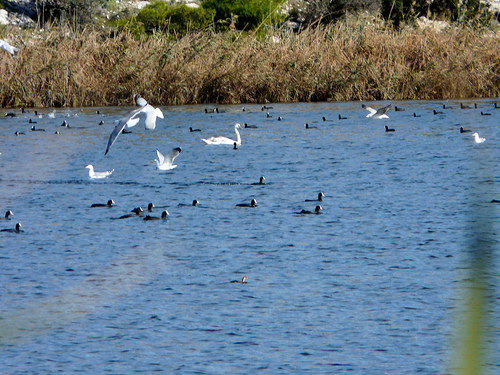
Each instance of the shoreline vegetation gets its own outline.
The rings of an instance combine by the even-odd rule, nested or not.
[[[500,89],[500,35],[491,31],[478,31],[472,28],[450,26],[440,31],[435,29],[406,27],[396,31],[377,18],[349,17],[343,21],[294,33],[283,29],[268,29],[265,34],[259,33],[216,32],[208,30],[188,34],[177,40],[158,34],[137,38],[125,31],[114,33],[94,27],[88,27],[77,31],[68,26],[46,29],[29,30],[12,27],[2,29],[2,38],[21,50],[14,58],[0,50],[0,104],[2,108],[25,107],[75,107],[131,105],[134,93],[139,93],[154,105],[219,104],[373,100],[436,100],[498,97]]]

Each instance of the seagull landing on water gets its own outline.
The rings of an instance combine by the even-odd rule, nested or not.
[[[158,169],[163,170],[169,170],[173,169],[177,167],[177,165],[173,165],[174,160],[181,152],[182,151],[180,147],[176,147],[178,148],[173,148],[168,154],[164,155],[160,154],[162,153],[157,149],[157,153],[158,159],[154,159],[156,164]]]
[[[105,156],[106,155],[118,136],[124,131],[125,127],[130,128],[134,126],[139,122],[141,118],[145,118],[145,128],[149,130],[155,129],[156,125],[156,121],[157,117],[164,118],[163,114],[159,108],[155,108],[149,104],[145,99],[136,94],[134,95],[134,99],[137,105],[142,107],[141,108],[134,110],[119,120],[115,128],[111,134],[109,138],[107,147],[105,152]]]
[[[368,118],[371,117],[375,119],[389,118],[388,114],[387,116],[386,114],[387,110],[391,107],[391,104],[388,105],[377,110],[376,110],[371,107],[362,104],[362,108],[366,109],[369,113],[366,117]]]
[[[477,132],[473,133],[472,136],[473,136],[476,143],[483,143],[486,139],[482,137],[481,138]]]
[[[94,169],[93,165],[90,164],[85,167],[85,168],[89,169],[89,177],[93,179],[101,179],[106,177],[112,174],[114,170],[115,169],[113,169],[109,171],[99,172],[95,172]]]

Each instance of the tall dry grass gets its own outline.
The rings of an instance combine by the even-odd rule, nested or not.
[[[4,53],[0,54],[0,106],[5,107],[31,107],[86,106],[130,104],[133,93],[139,93],[156,104],[232,103],[312,101],[435,99],[497,97],[500,89],[500,44],[498,35],[480,33],[467,29],[451,28],[442,32],[409,28],[396,32],[374,21],[351,20],[324,28],[309,29],[297,34],[276,30],[263,37],[230,33],[220,34],[209,32],[188,35],[175,42],[159,36],[136,40],[126,32],[111,36],[101,31],[90,29],[73,33],[67,28],[36,32],[12,31],[4,37],[22,49],[15,59]]]

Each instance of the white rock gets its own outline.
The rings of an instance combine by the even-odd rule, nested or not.
[[[0,24],[6,25],[10,23],[8,17],[8,12],[4,9],[0,9]]]

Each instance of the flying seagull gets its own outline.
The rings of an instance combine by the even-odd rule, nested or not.
[[[366,117],[372,117],[376,119],[389,118],[386,114],[387,110],[390,108],[391,104],[388,105],[377,110],[376,110],[371,107],[362,104],[362,108],[366,109],[369,113]]]
[[[0,49],[1,49],[9,53],[13,56],[19,51],[19,49],[10,45],[9,43],[1,39],[0,40]]]
[[[176,147],[178,148],[173,148],[168,154],[164,155],[162,155],[160,151],[157,149],[157,153],[158,159],[155,159],[156,164],[159,170],[169,170],[173,169],[178,166],[177,165],[173,165],[173,161],[181,152],[182,151],[180,147]]]
[[[130,112],[130,113],[119,120],[115,128],[111,134],[109,138],[105,154],[106,155],[118,136],[122,133],[125,127],[130,128],[134,126],[139,122],[141,118],[145,118],[145,128],[149,130],[155,129],[156,125],[156,117],[164,118],[163,114],[159,108],[155,108],[149,104],[146,100],[139,96],[140,95],[135,94],[134,97],[136,104],[141,107]]]

